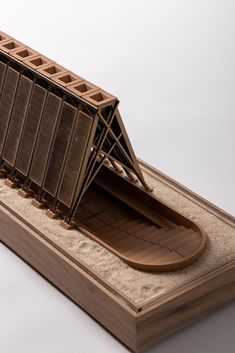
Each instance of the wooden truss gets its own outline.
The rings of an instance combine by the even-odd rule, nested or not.
[[[119,112],[118,107],[119,103],[117,99],[114,104],[104,109],[98,110],[94,118],[93,127],[93,133],[90,134],[90,140],[87,149],[85,159],[84,173],[82,173],[79,183],[80,187],[77,188],[77,192],[74,196],[74,200],[69,212],[68,213],[67,222],[73,219],[83,195],[87,190],[104,164],[121,176],[126,178],[131,182],[138,185],[148,191],[150,190],[144,179],[134,152]]]
[[[54,78],[52,70],[61,70],[60,66],[52,62],[44,65],[39,70],[31,67],[35,60],[27,61],[18,60],[22,49],[19,49],[19,54],[6,52],[8,45],[8,40],[6,46],[0,44],[0,110],[2,123],[0,127],[0,164],[3,174],[6,167],[9,171],[8,178],[10,184],[15,183],[19,178],[23,184],[21,192],[26,193],[36,187],[34,191],[36,203],[40,204],[46,196],[50,196],[50,210],[55,213],[61,205],[66,206],[67,212],[65,220],[69,224],[73,219],[83,196],[103,166],[109,167],[113,171],[137,186],[150,191],[144,179],[118,109],[119,102],[117,98],[82,79],[74,74],[63,71]],[[90,88],[91,93],[80,96],[82,90]],[[38,128],[32,131],[32,124],[36,125],[36,111]],[[74,83],[69,85],[67,90],[67,81],[74,79]],[[43,60],[41,56],[37,60]],[[19,128],[15,129],[17,123]],[[52,166],[56,164],[57,169]],[[30,153],[26,152],[30,149]]]

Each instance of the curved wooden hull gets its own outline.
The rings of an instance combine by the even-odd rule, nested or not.
[[[88,191],[84,196],[78,210],[75,221],[77,226],[91,238],[103,245],[131,266],[142,270],[151,271],[169,271],[178,270],[191,264],[203,253],[206,243],[206,234],[195,223],[158,201],[155,197],[141,189],[134,187],[131,183],[113,175],[113,172],[107,168],[103,168],[96,180]],[[108,182],[112,179],[112,185]]]

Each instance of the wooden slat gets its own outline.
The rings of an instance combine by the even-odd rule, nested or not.
[[[33,153],[33,149],[36,141],[37,133],[39,126],[42,113],[45,102],[46,96],[47,91],[39,85],[34,84],[30,102],[29,103],[29,107],[25,119],[25,125],[23,130],[19,148],[17,156],[15,168],[20,171],[24,176],[28,175],[29,170],[32,157]]]
[[[116,221],[111,224],[113,228],[118,228],[124,230],[124,227],[128,225],[131,222],[135,221],[135,217],[134,217],[131,215],[125,214],[125,217],[121,217]]]
[[[99,219],[103,220],[104,223],[108,225],[108,224],[112,224],[115,220],[114,219],[110,214],[104,212],[96,217],[100,218]]]
[[[135,218],[124,224],[118,227],[122,230],[129,231],[129,229],[131,233],[131,229],[134,227],[136,227],[136,226],[141,224],[141,218],[137,217],[135,217]]]
[[[148,228],[149,228],[150,223],[145,222],[141,222],[127,229],[127,232],[136,236],[137,236],[136,233]]]
[[[7,65],[2,62],[0,62],[0,94],[1,96],[2,89],[4,82],[4,80],[7,68]]]
[[[159,229],[158,228],[154,229],[150,232],[144,237],[144,240],[148,241],[155,242],[157,236],[164,234],[165,235],[167,231],[167,228],[166,230],[163,226],[163,228]]]
[[[62,202],[69,207],[71,206],[79,177],[82,165],[82,161],[85,153],[89,135],[91,130],[92,124],[92,118],[81,112],[80,111],[78,117],[74,131],[74,134],[72,138],[72,142],[68,153],[67,162],[64,170],[61,184],[59,190],[58,195],[58,199]]]
[[[178,248],[177,249],[177,253],[180,253],[183,257],[189,256],[195,252],[198,246],[200,246],[200,238],[196,237],[198,238],[193,240],[193,241],[183,245],[182,247]]]
[[[159,258],[160,262],[162,265],[168,263],[173,263],[182,260],[183,257],[177,253],[175,252],[169,252],[169,253]],[[156,259],[154,257],[154,253],[152,257],[148,257],[148,262],[151,263],[156,263]]]
[[[3,147],[7,130],[9,120],[11,113],[12,108],[14,101],[18,81],[19,77],[20,76],[18,72],[11,68],[8,68],[4,85],[0,102],[0,112],[1,116],[0,123],[0,156],[2,153]]]
[[[43,189],[45,190],[53,196],[55,196],[59,185],[59,181],[66,155],[66,153],[70,138],[72,133],[72,129],[74,121],[77,111],[77,109],[64,101],[61,113],[58,127],[53,145],[49,163],[44,183],[43,184]]]
[[[156,251],[162,250],[162,247],[158,246],[160,245],[154,244],[154,245],[148,242],[145,242],[150,245],[149,246],[145,248],[144,248],[140,246],[138,250],[137,248],[135,251],[135,254],[132,254],[132,258],[134,256],[137,258],[141,258],[147,254],[152,253],[156,253]]]
[[[133,243],[133,247],[131,247],[128,249],[122,249],[122,254],[125,256],[129,257],[129,256],[133,258],[133,256],[136,256],[138,259],[139,253],[139,251],[142,250],[150,251],[150,248],[151,250],[153,246],[149,243],[148,242],[139,240],[137,243],[136,241],[134,245]]]
[[[60,108],[61,103],[61,99],[52,93],[49,93],[46,103],[45,109],[43,115],[39,133],[34,153],[30,170],[29,176],[38,186],[42,185],[43,178],[46,166],[47,159],[49,152],[58,116]]]
[[[92,214],[95,214],[100,211],[100,209],[99,205],[98,205],[91,200],[85,204],[84,207],[86,209]]]
[[[21,75],[18,87],[16,94],[9,125],[2,157],[9,165],[14,166],[19,143],[24,121],[25,116],[28,104],[33,83],[30,79],[22,75]]]
[[[174,245],[183,240],[188,239],[191,234],[198,234],[191,229],[187,229],[180,232],[176,231],[175,233],[171,233],[171,235],[170,235],[165,239],[161,241],[159,241],[159,243],[161,246],[168,247],[173,250],[174,250]]]
[[[113,224],[113,222],[111,223],[106,225],[101,229],[102,235],[104,235],[109,232],[113,230],[114,229],[115,229],[112,224]]]
[[[171,244],[169,247],[170,248],[177,251],[186,245],[190,243],[195,249],[196,251],[197,243],[196,245],[198,238],[200,241],[200,237],[197,233],[192,230],[191,231],[189,230],[187,235],[181,239],[179,239]]]
[[[111,226],[113,225],[106,225],[100,229],[99,232],[104,240],[108,235],[109,237],[109,233],[115,229]]]
[[[87,210],[82,207],[79,207],[77,215],[78,218],[82,217],[80,218],[84,219],[87,218],[90,214]]]
[[[145,239],[147,235],[160,230],[155,224],[150,225],[148,228],[138,231],[140,232],[136,232],[136,234],[138,237],[142,237],[144,240],[148,240],[146,239]]]
[[[133,249],[140,244],[144,245],[145,242],[125,232],[121,232],[119,233],[123,235],[122,236],[115,240],[111,239],[109,243],[116,249],[117,249],[122,252],[122,251],[131,249],[134,251]]]
[[[88,223],[98,231],[101,228],[105,225],[104,222],[96,217],[89,219]]]
[[[149,248],[150,250],[148,254],[145,254],[140,257],[141,256],[136,257],[139,259],[137,260],[144,263],[148,263],[152,261],[154,261],[157,265],[157,263],[161,263],[161,258],[171,253],[171,252],[169,249],[165,248],[158,249],[158,247],[157,245],[155,249],[153,245],[152,247]],[[156,252],[155,250],[156,248]]]
[[[112,246],[120,246],[123,244],[123,240],[125,245],[126,242],[132,243],[133,246],[133,240],[131,235],[124,231],[116,230],[116,232],[117,232],[115,237],[107,237],[107,241],[112,244]]]
[[[163,228],[155,233],[153,233],[147,237],[146,238],[146,239],[156,243],[161,243],[159,242],[164,241],[168,239],[174,235],[185,230],[186,229],[181,227],[181,226],[170,230],[167,230]]]
[[[145,243],[145,248],[143,248],[142,243],[137,249],[136,247],[134,252],[133,249],[129,248],[131,249],[127,251],[123,251],[123,255],[140,262],[142,261],[144,262],[145,257],[154,254],[156,261],[157,256],[159,256],[167,254],[169,251],[170,250],[161,248],[157,245],[151,245],[150,243],[146,242]],[[143,249],[147,251],[143,254],[145,255],[139,255],[139,251],[141,250],[142,251]]]
[[[89,197],[96,199],[96,204],[100,205],[101,208],[107,213],[116,221],[117,221],[126,216],[127,208],[125,205],[122,205],[122,208],[120,208],[120,201],[116,199],[114,203],[114,200],[112,196],[108,193],[103,190],[100,189],[91,185],[83,197],[82,200],[84,199],[84,196]],[[129,208],[129,212],[130,214],[130,210]]]

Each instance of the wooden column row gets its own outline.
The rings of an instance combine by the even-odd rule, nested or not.
[[[38,187],[69,208],[72,207],[73,199],[78,183],[88,142],[94,119],[63,99],[42,86],[33,78],[26,77],[26,75],[9,66],[5,62],[0,62],[0,154],[1,162],[11,167],[13,171],[18,172],[31,182],[35,183]]]

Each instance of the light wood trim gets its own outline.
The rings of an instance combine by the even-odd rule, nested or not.
[[[235,260],[210,273],[164,296],[152,305],[144,310],[138,315],[137,322],[137,328],[136,333],[138,352],[141,351],[171,334],[195,321],[232,300],[235,299]]]

